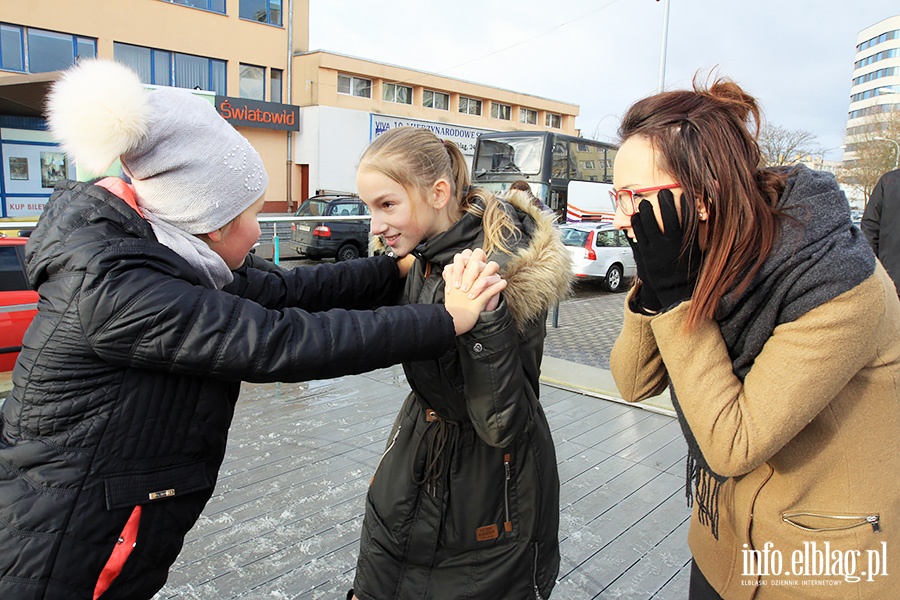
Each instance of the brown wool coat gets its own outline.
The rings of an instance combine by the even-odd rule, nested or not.
[[[632,313],[626,303],[624,328],[611,353],[611,369],[623,398],[636,402],[664,391],[670,374],[686,418],[711,469],[729,478],[719,491],[719,540],[715,539],[694,510],[688,540],[694,559],[711,584],[725,600],[879,599],[900,598],[900,324],[900,304],[891,281],[879,263],[874,274],[859,285],[793,321],[777,327],[742,383],[735,375],[717,324],[709,319],[688,335],[683,332],[688,302],[653,318]],[[775,571],[776,550],[782,559],[781,576],[745,575],[748,550],[762,551],[770,541],[767,565]],[[832,574],[815,574],[814,550],[827,550]],[[887,575],[861,576],[862,571],[870,572],[885,555]],[[836,564],[862,580],[834,574]]]

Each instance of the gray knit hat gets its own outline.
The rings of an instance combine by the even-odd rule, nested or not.
[[[228,223],[259,199],[267,187],[268,179],[262,160],[250,143],[219,115],[210,102],[182,88],[163,88],[147,91],[133,70],[113,61],[96,59],[81,61],[53,85],[47,105],[50,130],[77,163],[96,173],[102,173],[119,156],[125,173],[132,178],[138,204],[142,209],[190,234],[209,233]]]

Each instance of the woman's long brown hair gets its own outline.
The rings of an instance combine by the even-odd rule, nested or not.
[[[708,231],[703,263],[688,313],[686,328],[691,331],[702,319],[712,318],[723,296],[733,289],[739,292],[746,288],[769,255],[776,241],[779,215],[775,205],[784,188],[784,177],[763,168],[757,140],[760,126],[760,112],[757,102],[733,81],[718,78],[706,89],[695,78],[692,91],[663,92],[635,103],[627,112],[620,125],[619,134],[622,142],[635,135],[647,138],[655,150],[659,168],[679,181],[685,194],[686,214],[685,251],[692,236],[698,235],[699,223],[695,199],[703,200],[708,212]]]

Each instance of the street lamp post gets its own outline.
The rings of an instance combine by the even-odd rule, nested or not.
[[[663,91],[665,80],[666,54],[667,50],[667,38],[669,18],[669,4],[670,0],[664,0],[664,14],[662,38],[659,76],[657,93],[661,93]]]
[[[896,147],[895,162],[895,171],[900,165],[900,143],[892,139],[881,137],[874,137],[873,140],[880,141],[885,141],[891,143]]]

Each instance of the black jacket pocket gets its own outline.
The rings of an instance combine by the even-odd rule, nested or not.
[[[182,495],[212,487],[214,482],[207,472],[206,464],[203,460],[193,463],[145,471],[131,472],[104,477],[106,504],[108,511],[148,503]]]

